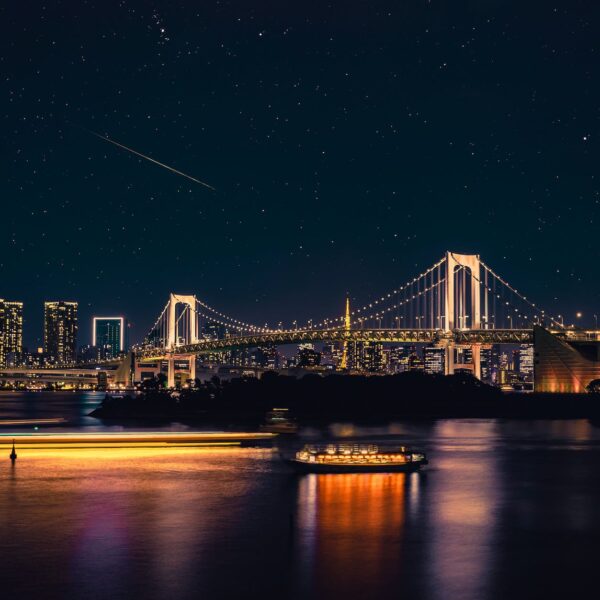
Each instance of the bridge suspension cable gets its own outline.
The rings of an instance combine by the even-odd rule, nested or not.
[[[215,318],[221,318],[227,322],[221,324],[227,325],[229,324],[233,327],[237,327],[244,330],[259,332],[268,332],[272,330],[266,326],[263,327],[236,319],[225,314],[213,308],[204,302],[197,299],[196,300],[197,305],[214,314]],[[210,316],[206,315],[206,318],[211,318]]]
[[[536,312],[543,322],[547,317],[551,322],[551,323],[563,329],[564,325],[550,315],[547,315],[545,311],[532,302],[496,273],[486,264],[480,260],[480,265],[484,268],[484,272],[490,274],[498,281]]]
[[[395,295],[397,295],[407,290],[418,282],[425,279],[429,275],[434,273],[434,271],[443,265],[446,259],[444,257],[417,276],[413,278],[397,288],[366,304],[356,309],[351,310],[350,317],[355,317],[365,311],[379,305],[384,303]],[[307,326],[310,322],[314,328],[320,328],[335,323],[343,323],[345,317],[342,315],[340,316],[323,319],[315,324],[313,318],[306,321]]]
[[[350,312],[350,325],[362,329],[422,330],[439,331],[495,329],[504,330],[530,329],[534,322],[543,323],[548,319],[552,325],[563,327],[559,321],[546,313],[494,271],[476,255],[463,255],[447,252],[445,256],[421,273],[393,290]],[[211,339],[218,334],[227,337],[249,335],[258,337],[291,332],[325,330],[340,330],[346,328],[345,315],[316,321],[309,319],[300,328],[294,320],[294,326],[273,328],[243,321],[220,311],[193,296],[172,295],[147,335],[145,343],[151,346],[169,347],[193,344],[202,339]],[[218,332],[210,330],[209,324],[222,326],[223,330]]]

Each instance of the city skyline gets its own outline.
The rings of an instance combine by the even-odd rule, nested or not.
[[[578,309],[569,309],[563,314],[554,314],[546,313],[546,317],[551,325],[584,328],[598,328],[598,313],[585,313]],[[43,323],[42,329],[36,332],[32,326],[24,327],[22,322],[30,317],[23,319],[24,305],[23,301],[18,301],[21,311],[22,345],[33,348],[44,344]],[[122,315],[113,318],[126,320],[127,338],[132,340],[133,345],[143,342],[149,331],[147,327],[138,324],[137,330],[132,329],[132,324],[136,319],[131,320],[123,315],[122,311],[113,311]],[[84,327],[84,333],[80,340],[81,344],[95,345],[94,341],[95,329],[94,320],[100,318],[92,305],[87,307],[88,311],[84,310],[84,320],[90,320],[92,324],[89,334]],[[277,322],[265,320],[265,325],[275,329],[285,322],[287,327],[291,327],[300,322],[291,315],[284,320]],[[328,318],[343,319],[341,313],[337,316],[330,314]],[[307,324],[320,321],[312,318],[306,321]],[[377,303],[378,299],[370,296],[371,301]],[[350,295],[346,294],[344,303],[350,299]],[[37,320],[35,314],[32,320],[34,325]],[[41,305],[45,305],[48,301],[44,300]],[[378,300],[384,300],[385,295]],[[364,306],[370,306],[369,301]],[[576,306],[581,306],[581,301]],[[79,306],[80,302],[74,302]],[[457,326],[462,327],[458,322]],[[218,323],[218,319],[214,322]]]

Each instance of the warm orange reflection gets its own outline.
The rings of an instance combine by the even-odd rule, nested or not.
[[[256,442],[272,440],[277,435],[272,433],[182,432],[119,432],[115,433],[0,433],[0,450],[12,447],[13,441],[17,449],[68,448],[141,448],[186,446],[190,447],[238,445],[244,442],[252,441]]]
[[[247,499],[262,487],[260,475],[270,461],[272,450],[244,448],[203,448],[171,447],[167,449],[142,448],[68,449],[23,450],[14,465],[0,456],[0,547],[3,563],[0,575],[20,573],[12,583],[29,592],[20,596],[64,598],[197,598],[197,584],[210,570],[210,559],[226,545],[223,538],[235,539],[238,524],[247,518]],[[5,589],[12,589],[9,581]]]
[[[299,485],[298,525],[302,538],[301,560],[304,578],[315,579],[318,588],[324,591],[333,590],[340,598],[345,591],[350,597],[360,589],[368,590],[369,582],[381,584],[387,579],[395,581],[401,569],[401,553],[405,513],[407,478],[412,476],[402,473],[382,474],[351,474],[311,475],[302,478]]]

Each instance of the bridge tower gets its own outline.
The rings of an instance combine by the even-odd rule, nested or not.
[[[445,308],[445,330],[449,332],[457,328],[462,329],[479,329],[481,325],[481,292],[480,288],[481,274],[480,259],[479,255],[468,255],[458,254],[448,251],[446,255],[446,280],[444,304]],[[464,277],[464,283],[468,283],[468,291],[465,285],[457,286],[457,277],[460,271],[465,272],[471,277]],[[467,321],[470,316],[470,322]]]
[[[196,313],[196,295],[180,295],[171,293],[168,308],[167,331],[167,348],[172,349],[179,345],[177,310],[177,306],[181,304],[185,305],[184,311],[189,315],[187,331],[185,331],[183,336],[186,344],[193,344],[198,342],[198,337]]]
[[[479,255],[471,255],[459,254],[448,251],[446,255],[446,279],[444,305],[445,309],[445,331],[450,332],[456,329],[480,329],[482,324],[481,313],[481,268]],[[472,344],[472,369],[474,377],[481,378],[480,344]],[[446,348],[446,374],[453,374],[457,365],[455,365],[455,346],[451,341]],[[468,365],[460,365],[462,369]],[[487,314],[485,319],[487,327]]]
[[[168,306],[167,325],[167,347],[170,351],[176,349],[180,344],[180,337],[178,334],[179,326],[178,328],[179,321],[185,317],[182,335],[185,344],[194,344],[198,342],[198,325],[196,309],[196,295],[182,295],[171,293]],[[175,357],[172,353],[168,359],[167,384],[170,388],[175,386]],[[179,358],[187,359],[189,366],[189,375],[192,380],[196,375],[196,356],[192,354],[190,355],[181,355]],[[184,305],[183,311],[177,317],[177,309],[178,305]]]

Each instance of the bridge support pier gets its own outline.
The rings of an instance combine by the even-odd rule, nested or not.
[[[472,349],[473,371],[473,375],[479,380],[481,380],[481,344],[475,344],[471,347]]]
[[[196,356],[194,355],[190,355],[189,358],[189,377],[192,381],[196,379]]]
[[[476,343],[470,344],[472,359],[471,363],[455,363],[455,353],[457,345],[453,343],[449,343],[446,349],[446,374],[450,375],[454,374],[456,369],[463,369],[471,371],[474,377],[481,380],[481,344]]]
[[[175,379],[175,361],[188,360],[188,367],[189,379],[196,379],[196,356],[192,354],[188,355],[177,355],[177,356],[170,354],[167,359],[167,386],[171,388],[175,387],[176,380]]]
[[[175,359],[173,355],[170,355],[167,359],[167,387],[171,388],[175,387]]]

